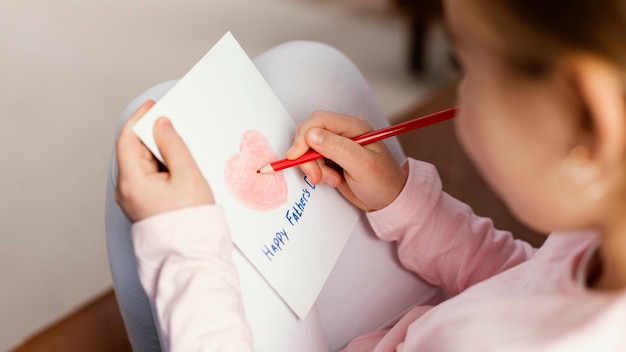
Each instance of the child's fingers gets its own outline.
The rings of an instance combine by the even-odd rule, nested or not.
[[[328,159],[332,160],[347,172],[354,175],[368,169],[364,166],[371,164],[368,162],[372,156],[371,150],[367,149],[350,139],[330,132],[320,128],[311,128],[306,135],[307,144]]]
[[[122,132],[131,132],[133,126],[155,105],[155,101],[151,100],[146,100],[140,107],[136,109],[133,113],[125,122],[122,127]]]
[[[345,182],[342,182],[336,187],[343,196],[350,202],[356,206],[360,209],[367,212],[373,210],[358,198],[354,193],[351,187]]]
[[[324,163],[324,159],[320,159],[315,161],[310,162],[299,165],[300,169],[306,174],[309,182],[313,184],[318,184],[323,182],[323,176],[322,167]]]
[[[365,119],[341,114],[323,111],[317,111],[312,114],[310,118],[298,125],[292,147],[287,151],[286,156],[289,159],[294,159],[305,153],[309,148],[306,138],[307,132],[313,128],[321,128],[332,132],[335,134],[350,138],[364,134],[373,130]]]
[[[139,119],[155,104],[153,100],[148,100],[133,113],[123,125],[120,131],[117,141],[116,150],[119,173],[121,175],[138,170],[146,166],[143,161],[152,159],[149,151],[135,134],[132,130],[132,128]]]
[[[176,131],[169,119],[162,117],[154,123],[154,134],[155,142],[172,177],[177,177],[186,176],[198,169],[197,166],[189,150],[181,137]]]
[[[306,135],[308,129],[318,127],[332,132],[335,134],[350,138],[372,131],[372,128],[364,118],[345,115],[337,113],[322,111],[315,111],[312,115],[299,129],[299,134]]]
[[[325,159],[321,159],[300,165],[300,169],[306,174],[310,183],[315,184],[323,183],[331,186],[336,187],[343,182],[343,172],[342,168],[331,160]]]

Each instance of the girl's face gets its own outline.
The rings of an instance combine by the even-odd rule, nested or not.
[[[455,119],[457,133],[468,154],[487,181],[502,198],[516,216],[528,225],[541,231],[549,231],[577,226],[565,219],[560,210],[567,201],[559,190],[559,171],[563,158],[572,147],[571,116],[575,100],[564,80],[560,80],[557,73],[550,73],[540,78],[529,78],[517,73],[503,60],[498,51],[503,40],[516,40],[499,31],[492,30],[474,4],[475,0],[445,0],[446,20],[453,47],[463,71],[463,76],[458,88],[459,112]]]

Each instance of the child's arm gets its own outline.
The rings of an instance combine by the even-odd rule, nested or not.
[[[434,167],[429,164],[409,159],[404,166],[409,175],[406,185],[393,203],[383,209],[367,214],[372,226],[380,238],[387,241],[397,241],[400,259],[404,266],[414,271],[429,282],[443,287],[452,294],[457,294],[470,286],[527,260],[536,251],[527,243],[514,239],[510,233],[494,229],[491,219],[477,217],[467,205],[451,197],[442,191],[440,179]]]
[[[310,147],[342,167],[340,170],[326,164],[324,160],[299,165],[313,183],[324,182],[335,187],[353,204],[368,212],[372,225],[382,239],[398,241],[400,258],[405,265],[433,283],[442,286],[452,293],[458,293],[471,285],[529,259],[534,250],[530,245],[513,239],[509,232],[495,231],[490,220],[476,217],[468,206],[442,192],[440,179],[432,166],[414,161],[403,169],[395,161],[383,143],[379,142],[361,147],[349,138],[373,130],[363,119],[333,113],[318,111],[298,126],[293,145],[287,153],[287,158],[297,158]]]
[[[132,232],[140,279],[145,290],[153,305],[164,340],[171,351],[218,350],[225,348],[229,350],[244,351],[252,351],[252,337],[244,315],[237,272],[230,259],[232,248],[232,242],[220,207],[213,205],[205,205],[178,210],[148,218],[133,225]]]
[[[231,240],[220,208],[215,205],[211,189],[201,173],[184,142],[167,119],[159,119],[155,124],[154,131],[155,141],[167,165],[168,170],[161,170],[156,160],[133,132],[131,127],[153,106],[154,102],[147,102],[134,113],[122,127],[117,142],[118,180],[116,190],[116,200],[126,215],[133,223],[132,234],[141,282],[154,307],[161,333],[162,342],[172,351],[223,350],[250,351],[252,347],[250,330],[244,318],[237,273],[230,259],[232,248]]]

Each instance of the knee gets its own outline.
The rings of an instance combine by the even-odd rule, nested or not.
[[[341,79],[344,83],[352,77],[357,78],[360,82],[361,76],[358,70],[352,61],[340,51],[333,47],[323,43],[311,41],[297,40],[299,41],[290,41],[279,45],[269,50],[255,59],[255,64],[267,80],[285,79],[292,80],[298,77],[305,79],[334,81]]]
[[[349,58],[338,50],[328,45],[310,41],[290,41],[273,48],[256,58],[254,62],[259,71],[295,121],[300,122],[306,119],[314,110],[326,110],[349,114],[360,114],[363,109],[355,109],[371,98],[371,93],[364,78]]]
[[[307,65],[313,65],[328,62],[352,65],[351,61],[339,50],[327,44],[315,41],[299,40],[294,40],[279,45],[267,51],[266,54],[270,55],[279,55],[286,60],[293,60],[300,64]]]

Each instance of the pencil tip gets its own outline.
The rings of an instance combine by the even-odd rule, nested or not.
[[[274,172],[274,170],[271,165],[272,164],[269,164],[263,167],[258,170],[257,169],[257,173],[265,174]]]

